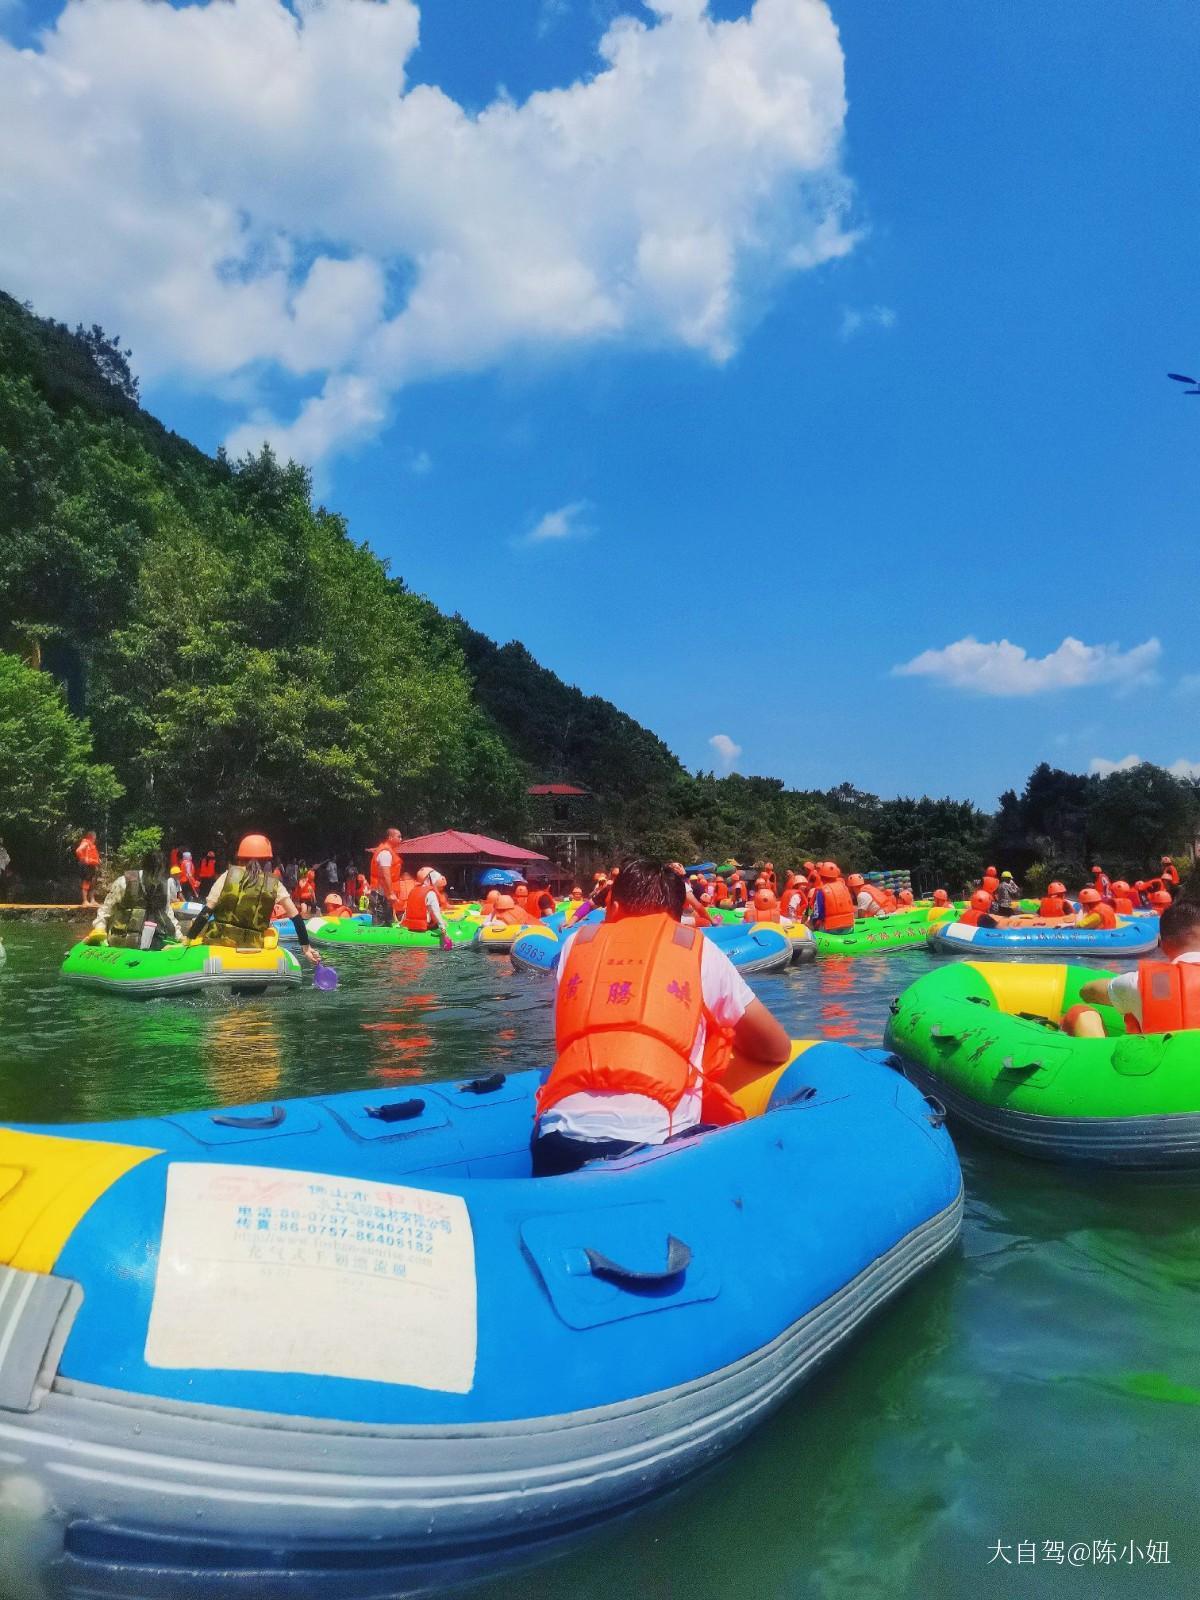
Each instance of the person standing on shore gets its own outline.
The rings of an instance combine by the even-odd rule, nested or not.
[[[79,867],[81,894],[81,908],[98,909],[98,904],[94,895],[94,887],[100,864],[100,857],[96,840],[96,830],[87,830],[74,851]]]

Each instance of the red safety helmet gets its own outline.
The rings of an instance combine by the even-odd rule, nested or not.
[[[1103,868],[1099,865],[1093,865],[1090,870],[1091,870],[1093,874],[1103,874]]]
[[[938,888],[933,893],[932,899],[934,905],[942,906],[949,903],[949,897],[947,891],[942,888]]]
[[[775,898],[768,886],[757,890],[754,896],[754,905],[760,909],[772,909],[775,905]]]
[[[1111,886],[1114,893],[1128,894],[1130,891],[1130,885],[1125,879],[1113,880]]]
[[[988,911],[992,903],[992,897],[989,892],[983,889],[978,889],[972,894],[970,904],[972,909],[979,911]]]
[[[1160,889],[1151,892],[1148,896],[1149,901],[1152,906],[1164,908],[1172,904],[1172,898],[1169,892],[1164,889]]]
[[[247,834],[239,843],[237,853],[239,859],[248,861],[255,860],[272,860],[274,855],[271,843],[265,835],[259,834]]]
[[[846,880],[848,887],[852,889],[862,889],[865,885],[865,881],[862,875],[857,873],[853,873],[848,876]]]
[[[344,902],[343,897],[334,891],[325,896],[323,904],[325,909],[344,907]]]
[[[837,864],[831,861],[826,861],[819,864],[818,871],[821,878],[827,881],[835,881],[841,877],[840,869]]]
[[[898,904],[909,905],[913,904],[914,898],[912,891],[909,889],[901,889],[897,895]]]
[[[997,868],[993,865],[989,865],[986,869],[985,874],[995,876],[997,873]]]
[[[1098,890],[1093,887],[1089,886],[1080,890],[1079,895],[1080,902],[1084,905],[1094,905],[1101,903],[1101,896]]]
[[[1065,896],[1066,892],[1065,886],[1062,882],[1055,880],[1048,885],[1047,891],[1048,895]]]

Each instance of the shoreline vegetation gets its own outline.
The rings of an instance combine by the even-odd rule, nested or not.
[[[954,798],[880,798],[852,787],[788,790],[779,779],[687,771],[662,740],[607,701],[566,684],[516,641],[499,645],[409,590],[334,512],[313,503],[308,471],[267,449],[237,461],[207,456],[142,410],[128,352],[96,326],[70,331],[0,292],[0,838],[25,886],[70,878],[73,847],[83,827],[100,827],[111,850],[151,825],[175,839],[226,847],[253,821],[293,856],[367,847],[393,821],[408,835],[453,826],[524,842],[535,826],[528,786],[566,781],[592,794],[597,861],[636,851],[666,858],[786,862],[829,856],[861,868],[907,866],[921,888],[937,882],[957,892],[998,856],[1036,892],[1050,876],[1082,877],[1093,856],[1127,877],[1146,876],[1164,850],[1190,858],[1200,813],[1200,786],[1148,763],[1098,778],[1041,765],[991,813]]]

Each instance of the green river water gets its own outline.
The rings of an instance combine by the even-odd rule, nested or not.
[[[485,1600],[611,1600],[613,1593],[677,1600],[803,1598],[807,1600],[990,1600],[990,1596],[1200,1596],[1200,1185],[1069,1173],[959,1138],[968,1199],[961,1248],[890,1307],[719,1470],[686,1491],[554,1563],[474,1591]],[[64,924],[5,926],[8,963],[0,969],[0,1105],[5,1120],[55,1122],[115,1118],[544,1064],[552,1053],[549,981],[516,973],[506,957],[477,953],[339,952],[340,988],[234,1001],[217,997],[137,1003],[62,986],[56,973],[70,934]],[[889,998],[927,969],[931,958],[921,950],[853,961],[830,960],[753,982],[793,1035],[879,1044]],[[1165,1542],[1167,1562],[1147,1560],[1152,1541]],[[1056,1541],[1078,1564],[1051,1559]]]

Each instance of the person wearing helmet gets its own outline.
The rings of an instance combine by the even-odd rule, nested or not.
[[[1091,868],[1093,879],[1092,887],[1096,889],[1102,901],[1111,903],[1112,898],[1110,877],[1099,864],[1094,864]]]
[[[811,926],[827,933],[846,933],[854,927],[855,907],[851,892],[835,862],[825,861],[817,866],[820,884],[810,901],[809,920]]]
[[[346,906],[342,895],[336,892],[331,892],[325,896],[322,909],[325,917],[332,919],[342,919],[352,917],[353,913],[350,908]]]
[[[780,915],[779,902],[769,886],[764,883],[762,887],[756,889],[753,900],[744,914],[743,920],[748,923],[762,922],[777,923]]]
[[[992,898],[987,890],[980,888],[973,892],[967,908],[956,917],[958,922],[965,925],[989,928],[994,928],[999,925],[996,918],[991,914]]]
[[[1172,889],[1177,888],[1180,883],[1180,875],[1172,857],[1164,854],[1161,858],[1161,870],[1160,875],[1165,885]]]
[[[905,910],[911,910],[914,905],[914,899],[913,890],[906,888],[901,888],[896,895],[898,909]]]
[[[527,894],[526,909],[539,919],[547,915],[553,914],[556,908],[556,902],[553,894],[546,883],[531,882],[528,886]]]
[[[1112,905],[1102,899],[1100,889],[1089,886],[1081,889],[1079,896],[1081,910],[1076,919],[1076,925],[1082,928],[1114,929],[1117,925],[1117,917]]]
[[[1126,880],[1118,879],[1112,881],[1113,908],[1118,916],[1129,915],[1135,910],[1131,886]]]
[[[1060,880],[1054,880],[1048,886],[1045,894],[1040,901],[1037,915],[1042,918],[1057,919],[1072,915],[1072,908],[1068,900],[1065,886]]]
[[[986,869],[979,887],[994,896],[1000,880],[995,865],[989,865]]]
[[[310,943],[304,918],[271,865],[273,858],[271,843],[263,834],[248,834],[239,842],[236,862],[217,877],[189,931],[190,941],[241,948],[262,949],[274,910],[293,920],[302,955],[315,965],[320,959]]]
[[[1149,908],[1160,913],[1172,905],[1172,895],[1164,888],[1157,888],[1150,891],[1147,897]]]
[[[798,920],[803,916],[807,908],[808,898],[808,887],[803,877],[795,876],[785,889],[780,902],[780,916],[792,920]]]
[[[1015,881],[1011,872],[1006,870],[1001,873],[999,884],[993,892],[993,911],[996,916],[1010,917],[1016,914],[1021,896],[1021,886]]]
[[[933,891],[932,900],[933,907],[946,907],[951,904],[947,889],[942,888],[938,888]]]

